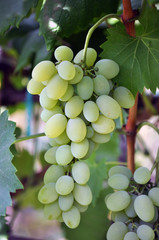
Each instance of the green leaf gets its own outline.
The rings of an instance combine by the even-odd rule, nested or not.
[[[29,12],[31,8],[35,7],[38,1],[39,0],[15,0],[17,1],[9,0],[5,0],[0,1],[0,34],[3,34],[12,26],[18,27],[23,18],[26,17]]]
[[[93,153],[91,157],[87,160],[86,161],[90,169],[90,178],[88,183],[91,189],[93,196],[92,204],[95,205],[96,201],[98,198],[102,189],[103,189],[103,182],[107,177],[108,172],[110,168],[111,167],[112,167],[115,161],[116,162],[117,161],[120,154],[119,139],[119,135],[116,133],[114,133],[111,139],[108,143],[102,144],[100,146],[98,150],[94,153]],[[112,164],[107,164],[108,162],[112,162]]]
[[[11,161],[12,161],[13,156],[10,151],[9,149],[15,139],[14,133],[15,129],[15,123],[11,121],[8,121],[8,119],[7,110],[0,115],[0,204],[0,216],[5,216],[6,207],[11,205],[12,203],[10,195],[10,192],[14,192],[18,189],[22,189],[23,187],[19,180],[18,179],[15,174],[16,170]]]
[[[18,152],[14,155],[13,162],[13,163],[17,170],[17,176],[20,178],[28,177],[32,175],[34,171],[34,156],[30,155],[30,153],[26,150],[22,150],[24,151]],[[24,160],[25,158],[25,162]]]
[[[46,41],[47,46],[48,50],[52,48],[57,40],[57,36],[68,37],[75,33],[79,32],[81,30],[88,28],[88,24],[93,22],[93,19],[97,17],[98,19],[101,15],[113,12],[116,12],[119,0],[99,0],[62,0],[54,1],[50,0],[46,0],[42,8],[41,13],[39,18],[41,34],[43,35]]]
[[[66,238],[70,240],[89,240],[87,239],[96,240],[104,240],[106,236],[106,230],[107,232],[109,225],[110,227],[110,222],[107,217],[108,215],[108,211],[106,208],[104,200],[105,196],[111,191],[109,187],[101,192],[100,196],[97,201],[96,205],[94,208],[91,204],[91,207],[90,205],[87,211],[81,214],[81,221],[79,226],[75,229],[70,229],[66,226],[63,224],[64,231],[66,234]]]
[[[16,70],[17,71],[21,70],[24,66],[26,66],[29,61],[30,61],[31,57],[35,54],[34,65],[35,65],[39,62],[43,60],[50,59],[51,57],[51,51],[50,53],[48,52],[47,51],[44,40],[42,36],[40,37],[38,33],[38,30],[33,30],[35,31],[32,31],[26,36],[24,40],[24,44],[21,51],[20,56],[17,63]]]
[[[159,88],[159,23],[159,12],[155,9],[147,9],[144,13],[139,19],[141,26],[136,28],[136,32],[137,36],[135,38],[130,36],[126,33],[124,25],[120,23],[115,26],[117,27],[108,30],[109,33],[108,40],[102,45],[103,51],[101,55],[102,58],[108,58],[112,59],[118,63],[121,70],[115,80],[119,85],[122,85],[130,89],[135,95],[138,91],[142,93],[144,87],[149,88],[154,94],[158,86]]]

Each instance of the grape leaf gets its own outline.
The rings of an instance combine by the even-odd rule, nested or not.
[[[79,32],[79,30],[88,28],[88,24],[92,22],[95,17],[100,17],[101,15],[113,12],[116,12],[119,0],[106,0],[108,1],[102,0],[64,0],[56,0],[54,1],[50,0],[46,0],[43,6],[39,17],[40,29],[41,33],[44,37],[46,41],[47,46],[48,50],[52,48],[57,40],[57,36],[68,37],[75,33]]]
[[[17,188],[18,189],[22,189],[23,187],[19,180],[18,179],[15,174],[16,170],[11,161],[12,161],[13,156],[10,151],[9,149],[15,139],[14,133],[15,129],[15,123],[11,121],[8,121],[7,110],[0,115],[0,204],[0,216],[5,216],[6,206],[11,206],[12,202],[10,195],[10,192],[15,192]]]
[[[16,68],[16,71],[18,71],[24,67],[29,61],[31,57],[35,54],[34,65],[35,65],[41,61],[44,60],[49,59],[50,61],[51,56],[51,52],[47,52],[45,43],[43,37],[38,35],[38,29],[33,31],[32,31],[28,34],[27,35],[24,40],[24,44],[22,47],[22,48],[19,59],[18,60]]]
[[[4,32],[8,30],[10,26],[14,26],[18,27],[23,18],[26,17],[32,7],[35,7],[38,1],[39,0],[15,0],[17,1],[9,0],[1,0],[0,3],[0,34],[4,34]]]
[[[118,63],[120,68],[120,72],[114,80],[118,83],[130,89],[135,95],[137,91],[142,93],[144,86],[149,89],[154,93],[155,93],[157,87],[159,87],[159,24],[158,26],[159,18],[159,12],[155,9],[147,9],[139,19],[141,26],[136,28],[136,37],[134,38],[128,35],[125,30],[124,25],[120,23],[115,26],[117,27],[108,30],[109,34],[108,39],[104,44],[102,44],[103,51],[101,55],[102,58],[108,58],[112,59]]]

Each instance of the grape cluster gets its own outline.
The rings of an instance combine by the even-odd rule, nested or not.
[[[82,50],[73,58],[73,52],[69,47],[61,46],[55,50],[54,55],[57,61],[55,64],[50,61],[43,61],[36,65],[32,72],[32,77],[27,86],[28,93],[40,95],[39,100],[42,107],[41,118],[45,123],[45,127],[44,132],[50,139],[51,148],[45,153],[45,160],[51,165],[46,172],[44,178],[44,185],[39,193],[39,200],[45,205],[44,209],[44,213],[47,219],[57,219],[64,222],[68,227],[73,228],[77,227],[80,221],[80,212],[85,211],[92,200],[92,192],[87,184],[90,174],[87,164],[82,161],[88,158],[97,148],[100,144],[108,142],[112,133],[115,129],[115,119],[119,118],[122,112],[122,108],[129,108],[133,106],[134,102],[134,98],[131,92],[127,88],[119,86],[115,88],[111,80],[119,73],[119,67],[117,63],[109,59],[104,59],[100,60],[93,66],[97,57],[96,51],[91,48],[87,48],[86,62],[82,62],[84,50]]]
[[[150,180],[151,176],[151,171],[145,167],[140,167],[134,172],[134,176],[132,173],[127,167],[121,166],[114,166],[109,171],[108,185],[115,190],[115,192],[107,195],[105,199],[106,206],[111,212],[111,219],[113,222],[107,232],[107,240],[139,240],[137,239],[145,240],[149,240],[158,239],[159,235],[159,187],[154,183]]]

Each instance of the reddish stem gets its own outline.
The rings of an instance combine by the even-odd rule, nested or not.
[[[135,149],[136,129],[136,122],[137,112],[138,98],[138,94],[137,94],[135,102],[135,104],[129,111],[128,121],[126,126],[127,136],[127,161],[128,167],[133,173],[135,169],[135,163],[134,159]],[[123,14],[122,18],[127,32],[130,36],[135,37],[135,27],[134,23],[135,21],[134,19],[134,15],[135,15],[132,9],[131,2],[130,0],[123,0]]]

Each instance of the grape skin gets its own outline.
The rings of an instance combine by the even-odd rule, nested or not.
[[[137,230],[137,234],[140,239],[143,240],[154,240],[155,234],[154,236],[154,232],[152,228],[146,225],[140,225]]]
[[[72,191],[74,187],[74,182],[72,178],[72,177],[65,175],[63,176],[61,176],[57,181],[55,185],[56,190],[58,194],[63,195],[67,195],[72,192]]]
[[[40,94],[43,89],[45,86],[40,82],[36,81],[33,79],[32,79],[28,82],[27,86],[27,90],[30,94],[35,95],[36,95]]]
[[[72,206],[72,208],[68,211],[62,213],[62,216],[65,223],[68,227],[73,229],[77,227],[79,225],[80,221],[80,213],[78,209],[74,206]]]
[[[53,108],[54,108],[58,101],[56,100],[54,100],[48,97],[47,92],[46,86],[41,92],[40,95],[39,101],[41,106],[46,109],[51,110]]]
[[[85,102],[85,103],[83,107],[83,114],[86,119],[90,122],[94,122],[97,121],[97,120],[99,116],[99,110],[97,104],[92,101],[89,101]]]
[[[145,184],[150,180],[151,176],[151,171],[145,167],[139,167],[139,168],[135,170],[134,175],[134,177],[133,175],[135,181],[140,184]]]
[[[125,235],[123,240],[139,240],[139,239],[136,233],[134,232],[127,232],[129,233],[125,233],[127,234]]]
[[[133,95],[130,91],[130,90],[124,87],[120,86],[121,87],[117,87],[113,92],[113,97],[119,104],[122,108],[126,108],[127,109],[131,108],[134,104],[135,103],[135,99]]]
[[[88,67],[93,66],[94,63],[97,57],[97,52],[92,48],[87,48],[86,59],[86,64]],[[81,63],[82,59],[83,61],[83,55],[84,51],[83,49],[79,51],[76,55],[74,59],[74,61],[76,64]]]
[[[123,240],[123,239],[125,235],[128,231],[128,229],[126,225],[124,223],[120,222],[116,222],[112,224],[109,228],[107,232],[107,236],[106,234],[107,240]]]
[[[98,133],[103,134],[107,134],[112,132],[115,128],[115,124],[113,120],[108,118],[103,115],[100,115],[97,121],[92,123],[92,128]]]
[[[78,159],[85,157],[86,153],[87,154],[89,147],[89,142],[86,138],[80,142],[71,142],[71,151],[74,157]]]
[[[110,141],[111,136],[109,135],[111,134],[100,134],[96,132],[94,132],[94,134],[91,139],[93,141],[96,143],[101,143],[99,144],[105,143],[109,141]]]
[[[132,176],[132,172],[127,167],[123,166],[115,166],[111,168],[108,173],[109,177],[110,177],[115,174],[120,173],[118,174],[122,174],[126,176],[130,179]]]
[[[43,109],[43,111],[42,111],[40,116],[41,116],[42,121],[46,122],[54,115],[58,113],[64,114],[63,113],[63,112],[60,106],[54,106],[53,108],[49,110],[47,109]]]
[[[44,175],[44,183],[46,184],[50,182],[54,182],[55,183],[60,177],[64,175],[65,171],[63,167],[58,165],[54,165],[50,166],[47,170]]]
[[[63,146],[59,146],[56,152],[56,161],[58,164],[63,166],[68,164],[72,161],[73,157],[71,150],[71,149],[70,145],[61,145]]]
[[[55,183],[48,183],[44,185],[40,190],[38,194],[38,199],[41,203],[46,204],[48,204],[57,200],[58,196],[58,192],[57,194],[55,187]]]
[[[56,147],[53,147],[47,150],[45,153],[44,157],[45,161],[51,164],[57,164],[56,159],[56,151],[58,147],[59,146],[54,146]]]
[[[134,208],[136,213],[140,219],[146,222],[147,222],[151,221],[154,217],[155,212],[153,204],[150,198],[146,195],[139,195],[141,196],[137,196],[134,202]]]
[[[114,189],[119,190],[124,190],[128,188],[129,184],[129,180],[125,175],[121,174],[116,174],[112,175],[111,177],[109,177],[108,181],[108,185]]]
[[[82,111],[83,110],[84,102],[82,98],[78,96],[74,96],[66,103],[65,108],[65,114],[68,118],[72,118],[72,119],[77,117]]]
[[[50,118],[47,122],[45,126],[45,132],[46,136],[50,137],[48,138],[53,138],[57,137],[63,133],[66,128],[67,122],[67,121],[66,117],[62,114],[56,114]]]
[[[77,161],[79,162],[74,163],[72,167],[72,176],[77,183],[82,185],[87,183],[90,177],[90,172],[89,168],[87,164],[81,161]]]
[[[84,100],[87,100],[92,96],[93,92],[93,80],[88,76],[84,76],[81,81],[77,84],[77,92],[80,97]]]
[[[52,220],[56,219],[60,216],[61,212],[61,210],[59,206],[58,201],[56,201],[50,204],[45,205],[44,208],[44,217],[48,220]]]
[[[73,194],[76,201],[80,204],[84,206],[86,206],[90,204],[92,200],[92,193],[88,185],[87,184],[83,185],[78,185],[80,184],[75,183],[73,191]]]
[[[119,67],[117,63],[112,60],[108,59],[101,59],[103,60],[99,60],[95,65],[96,69],[97,67],[98,69],[97,73],[103,75],[107,80],[108,78],[108,80],[113,78],[118,75],[119,71]]]
[[[106,95],[102,95],[98,97],[96,101],[98,107],[101,112],[105,117],[113,119],[117,119],[120,115],[121,111],[121,109],[119,105],[112,97]]]
[[[54,55],[56,59],[56,60],[60,62],[61,61],[66,61],[64,60],[71,61],[73,58],[73,53],[72,49],[66,46],[59,46],[59,47],[55,49]]]
[[[74,200],[73,194],[71,193],[65,196],[59,196],[59,197],[58,201],[60,209],[63,211],[67,211],[72,207]]]
[[[83,77],[83,71],[81,67],[77,65],[74,65],[75,69],[75,75],[73,79],[69,80],[69,84],[76,84],[80,82]]]
[[[67,124],[66,131],[67,134],[70,140],[76,142],[81,142],[86,136],[86,126],[84,122],[81,118],[77,117],[78,118],[70,119],[69,119]]]
[[[97,75],[94,79],[93,77],[94,87],[94,91],[97,95],[101,96],[99,95],[106,95],[104,94],[108,95],[110,91],[110,86],[108,80],[102,75]]]
[[[32,71],[32,78],[37,81],[39,82],[43,82],[49,80],[57,71],[55,66],[53,62],[46,60],[44,61],[42,61],[36,65]]]
[[[159,187],[155,187],[151,189],[148,194],[149,197],[152,201],[155,206],[159,207]]]
[[[121,211],[128,207],[128,206],[130,203],[131,199],[129,195],[126,191],[119,191],[112,193],[108,198],[106,202],[107,208],[112,211],[116,212]]]
[[[61,78],[68,81],[74,78],[76,72],[75,69],[74,65],[70,62],[65,60],[66,61],[62,61],[58,66],[58,72]]]

